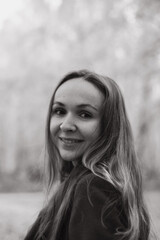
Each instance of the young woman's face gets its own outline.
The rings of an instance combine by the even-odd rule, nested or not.
[[[91,83],[86,81],[81,78],[76,79],[72,79],[66,82],[60,86],[56,92],[55,97],[53,102],[51,119],[50,128],[51,133],[53,142],[59,151],[60,155],[63,160],[70,161],[78,161],[83,155],[85,151],[92,142],[97,139],[100,133],[100,125],[101,117],[100,113],[104,97],[98,88],[97,88]]]

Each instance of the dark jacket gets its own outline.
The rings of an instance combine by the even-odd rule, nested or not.
[[[122,206],[121,196],[117,190],[108,182],[90,173],[78,182],[75,189],[71,210],[68,214],[66,222],[63,225],[60,231],[59,236],[56,240],[120,240],[121,238],[117,233],[120,231],[124,231],[127,226],[127,221],[125,215],[124,210]],[[40,217],[39,217],[29,233],[24,240],[36,240],[35,235],[38,229],[39,225]]]

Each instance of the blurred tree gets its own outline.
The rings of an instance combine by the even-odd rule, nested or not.
[[[159,156],[160,152],[159,145],[160,141],[159,130],[160,85],[159,80],[160,58],[159,42],[160,17],[159,13],[160,9],[160,4],[159,0],[135,0],[124,0],[120,1],[116,0],[80,0],[33,0],[27,0],[23,2],[23,8],[17,12],[14,18],[9,18],[2,25],[0,32],[0,82],[2,86],[1,100],[2,106],[0,113],[1,122],[0,129],[1,136],[0,161],[1,172],[15,173],[17,177],[21,175],[23,178],[27,178],[30,167],[35,165],[39,158],[44,144],[44,135],[45,121],[49,99],[57,82],[66,72],[77,69],[86,68],[109,76],[115,79],[119,84],[125,96],[129,117],[133,126],[139,156],[145,167],[146,175],[154,164],[155,172],[159,173]],[[150,158],[154,163],[151,167]]]

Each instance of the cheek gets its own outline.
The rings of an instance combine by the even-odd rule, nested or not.
[[[53,140],[55,136],[56,138],[56,135],[59,130],[59,123],[57,121],[53,120],[51,120],[50,123],[50,130]]]
[[[100,131],[100,121],[94,121],[94,122],[87,124],[86,124],[84,132],[84,134],[86,137],[87,138],[90,140],[90,139],[93,140],[94,140],[99,137]]]

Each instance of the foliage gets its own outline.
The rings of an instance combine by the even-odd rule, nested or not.
[[[24,0],[22,9],[17,12],[13,18],[8,18],[3,24],[0,30],[0,65],[1,103],[0,116],[1,120],[0,131],[1,135],[0,154],[0,172],[2,176],[16,174],[18,180],[21,175],[24,182],[30,177],[34,178],[28,169],[34,167],[37,162],[41,162],[43,158],[44,138],[45,121],[49,99],[57,82],[67,72],[76,69],[87,68],[115,79],[121,87],[124,94],[129,115],[133,129],[138,154],[143,166],[144,176],[151,176],[147,173],[152,171],[152,167],[156,172],[154,180],[158,181],[159,168],[160,140],[159,130],[160,124],[160,84],[159,80],[160,64],[160,37],[159,33],[160,25],[160,0],[124,0],[120,1],[116,0],[64,0],[40,0]]]

